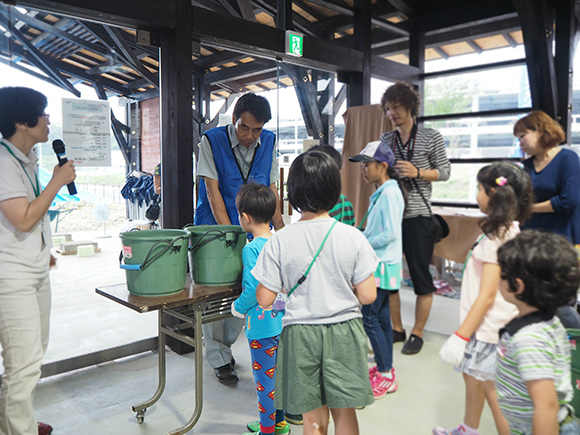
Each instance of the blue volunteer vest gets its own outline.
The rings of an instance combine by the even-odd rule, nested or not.
[[[239,225],[239,220],[237,210],[235,206],[235,199],[241,185],[251,181],[269,186],[273,152],[275,141],[275,134],[264,129],[260,136],[260,146],[256,148],[254,156],[247,179],[244,179],[235,157],[227,131],[227,127],[217,127],[207,131],[205,135],[210,142],[217,171],[219,183],[219,189],[224,201],[228,215],[232,225]],[[210,207],[205,180],[199,179],[199,196],[194,221],[195,225],[213,225],[217,224]]]

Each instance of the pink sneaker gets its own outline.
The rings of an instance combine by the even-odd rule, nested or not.
[[[378,371],[378,370],[377,366],[373,366],[373,367],[369,369],[369,378],[371,381],[372,384],[372,381]]]
[[[383,397],[387,394],[396,392],[398,388],[398,381],[394,374],[394,370],[390,372],[394,375],[392,379],[388,379],[384,377],[378,372],[375,375],[371,383],[374,398],[377,400]]]
[[[466,434],[466,431],[463,425],[459,425],[459,426],[453,429],[449,430],[446,429],[441,427],[436,427],[432,429],[432,434],[435,435],[462,435]]]

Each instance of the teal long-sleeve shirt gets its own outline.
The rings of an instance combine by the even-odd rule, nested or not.
[[[264,309],[259,306],[256,297],[256,290],[258,282],[250,272],[254,267],[261,251],[268,239],[262,237],[258,237],[244,247],[242,253],[243,266],[242,289],[242,293],[238,299],[234,302],[234,306],[237,311],[242,314],[246,314],[246,324],[245,333],[248,339],[260,339],[274,337],[280,334],[282,330],[282,321],[283,313],[270,307]]]
[[[381,262],[388,264],[397,264],[401,262],[402,258],[402,221],[405,207],[403,196],[397,181],[393,179],[390,179],[385,182],[371,195],[368,208],[372,207],[367,219],[367,225],[363,233],[366,237],[375,251]]]

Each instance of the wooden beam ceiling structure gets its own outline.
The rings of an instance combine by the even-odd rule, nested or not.
[[[309,131],[331,141],[333,123],[326,117],[334,116],[345,98],[350,106],[370,103],[370,77],[391,81],[405,80],[422,89],[426,58],[451,57],[464,53],[480,53],[496,48],[524,44],[534,107],[542,109],[570,125],[571,65],[578,33],[578,0],[433,0],[429,2],[413,0],[99,0],[0,0],[0,62],[43,79],[77,95],[76,84],[81,83],[91,86],[101,98],[119,95],[135,101],[160,96],[163,115],[163,160],[179,161],[181,177],[164,174],[164,199],[177,207],[176,215],[163,217],[169,224],[190,223],[191,204],[176,204],[178,195],[187,190],[191,181],[183,182],[192,171],[185,155],[191,155],[194,140],[216,121],[209,118],[209,101],[223,99],[228,107],[234,96],[247,91],[292,86],[296,88]],[[299,58],[284,53],[285,31],[291,29],[304,33],[304,56]],[[335,76],[346,85],[336,89],[330,86],[320,93],[316,84]],[[462,44],[462,50],[454,49],[453,44]],[[120,137],[124,130],[117,125]]]
[[[456,42],[465,42],[475,52],[487,50],[475,41],[478,37],[498,35],[510,45],[518,44],[512,34],[520,31],[520,23],[513,2],[501,0],[438,0],[426,3],[414,0],[370,0],[370,24],[361,24],[370,34],[371,53],[365,56],[364,51],[355,47],[355,40],[364,30],[355,30],[355,16],[360,8],[351,0],[193,0],[191,10],[193,25],[192,37],[202,49],[199,54],[192,53],[193,73],[199,75],[221,71],[219,85],[210,83],[212,100],[225,98],[224,90],[239,91],[240,80],[232,67],[265,58],[274,61],[281,60],[311,69],[339,73],[348,80],[363,72],[363,61],[373,77],[394,81],[403,79],[417,84],[420,70],[386,59],[402,53],[408,59],[410,36],[418,32],[424,34],[426,49],[434,49],[441,57],[454,56],[443,46]],[[173,28],[176,18],[176,4],[175,0],[160,2],[153,0],[107,0],[96,3],[88,0],[10,0],[9,4],[19,6],[11,9],[11,19],[20,23],[22,36],[30,40],[37,31],[52,35],[53,45],[64,40],[74,49],[66,56],[57,58],[55,70],[44,66],[44,75],[64,88],[71,88],[58,77],[63,74],[69,81],[80,80],[91,87],[97,78],[112,80],[120,84],[114,87],[101,80],[107,95],[124,95],[138,100],[156,95],[158,87],[159,60],[158,35]],[[291,58],[284,53],[284,33],[285,29],[295,29],[305,34],[305,55],[302,59]],[[59,19],[69,20],[86,33],[75,34],[56,25]],[[256,69],[256,74],[269,81],[275,80],[279,71],[272,70],[272,77],[266,77]],[[139,41],[140,34],[154,35],[149,42]],[[29,60],[22,60],[30,66],[30,49],[24,48]],[[232,73],[231,83],[222,79]],[[28,8],[36,13],[27,13],[19,7]],[[13,45],[18,43],[11,33]],[[36,58],[36,66],[43,63]],[[82,78],[79,68],[85,70]]]

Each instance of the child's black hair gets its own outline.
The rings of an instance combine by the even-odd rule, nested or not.
[[[342,167],[342,157],[339,151],[334,147],[330,145],[324,144],[320,144],[314,146],[309,149],[308,148],[308,152],[313,151],[318,151],[323,152],[329,155],[336,163],[340,171]]]
[[[253,93],[247,93],[240,97],[234,106],[233,115],[236,120],[239,119],[244,112],[248,112],[253,115],[258,122],[266,123],[271,120],[271,109],[267,99]]]
[[[47,98],[41,93],[35,90],[24,87],[5,87],[0,89],[0,132],[5,139],[12,137],[16,131],[16,124],[22,123],[32,128],[38,124],[39,117],[43,115],[45,109],[48,103]]]
[[[339,168],[331,157],[320,151],[310,151],[301,154],[295,159],[290,168],[287,184],[289,201],[293,207],[299,211],[306,211],[314,213],[331,210],[337,202],[341,192],[341,181]]]
[[[513,221],[523,222],[527,220],[531,213],[531,206],[533,202],[533,191],[530,177],[518,166],[509,162],[497,162],[480,169],[477,176],[477,181],[481,184],[489,198],[486,212],[487,216],[480,221],[481,229],[488,235],[501,237],[503,233],[509,229]]]
[[[559,307],[570,304],[575,301],[578,288],[580,284],[580,273],[577,252],[569,242],[559,235],[532,230],[525,230],[513,239],[506,242],[498,249],[498,260],[501,270],[501,278],[507,280],[510,292],[517,292],[517,279],[521,279],[525,286],[524,291],[515,297],[531,306],[553,315]]]
[[[235,203],[239,214],[246,213],[258,223],[270,223],[275,212],[277,203],[275,194],[269,187],[262,184],[254,183],[248,183],[241,187],[236,197]]]

